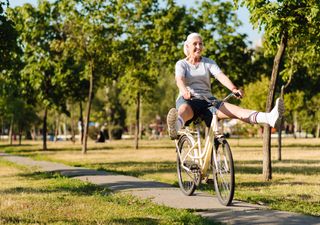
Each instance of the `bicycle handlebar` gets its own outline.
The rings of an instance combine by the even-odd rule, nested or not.
[[[212,105],[214,105],[217,101],[217,99],[211,100],[208,98],[206,96],[194,93],[193,92],[191,99],[197,99],[204,100],[211,104]],[[225,102],[228,100],[232,97],[241,97],[240,94],[236,93],[231,93],[229,94],[225,97],[225,98],[220,101]]]

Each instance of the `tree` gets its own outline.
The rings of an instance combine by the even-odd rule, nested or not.
[[[10,121],[9,144],[12,144],[12,134],[14,123],[18,124],[21,129],[21,119],[19,122],[19,118],[22,118],[25,112],[23,109],[26,104],[24,102],[27,98],[23,98],[20,84],[21,82],[20,70],[22,66],[22,63],[20,59],[22,53],[21,49],[18,45],[17,39],[18,37],[18,33],[14,27],[14,23],[7,15],[4,11],[5,4],[8,8],[8,1],[6,5],[2,0],[0,3],[0,83],[1,87],[0,92],[0,111],[2,115],[3,119]],[[20,141],[21,144],[21,138]]]
[[[250,0],[234,0],[236,5],[239,3],[246,6],[248,8],[251,15],[250,20],[255,27],[264,28],[265,32],[264,36],[265,40],[264,44],[271,55],[275,53],[274,62],[271,77],[266,105],[266,111],[269,112],[271,110],[275,94],[276,84],[279,72],[280,72],[280,64],[285,54],[285,51],[290,40],[303,40],[307,37],[314,37],[315,33],[315,28],[318,23],[320,3],[316,1],[297,0],[297,1],[286,0],[282,1]],[[268,180],[272,179],[271,158],[271,142],[270,127],[265,125],[264,130],[263,153],[263,171],[264,179]]]
[[[67,36],[62,48],[66,50],[65,54],[72,54],[77,62],[83,62],[85,68],[80,72],[81,77],[89,81],[84,131],[84,138],[82,148],[82,153],[86,154],[87,150],[88,129],[90,120],[91,106],[93,97],[95,92],[99,86],[99,81],[101,81],[103,76],[107,78],[111,78],[111,74],[109,69],[109,59],[111,51],[110,49],[113,37],[114,37],[114,25],[113,12],[114,2],[106,2],[102,0],[94,1],[85,0],[79,1],[75,0],[71,1],[62,0],[57,2],[61,16],[60,18],[63,28],[63,32]]]
[[[18,34],[14,27],[13,21],[8,18],[5,12],[5,10],[4,6],[8,6],[8,2],[6,3],[2,1],[0,1],[0,71],[2,75],[6,70],[9,70],[13,68],[19,59],[19,57],[18,53],[22,51],[18,48],[17,39]]]
[[[141,102],[149,103],[156,99],[156,86],[159,76],[163,70],[162,68],[167,67],[169,60],[171,65],[175,56],[181,52],[176,51],[179,40],[177,36],[184,36],[186,32],[185,28],[181,28],[184,23],[185,9],[179,9],[172,0],[167,2],[167,7],[159,8],[158,1],[151,0],[142,2],[133,0],[134,1],[127,1],[128,5],[132,4],[133,7],[121,7],[119,12],[120,17],[116,20],[122,24],[120,25],[127,38],[120,44],[123,46],[121,52],[122,57],[117,57],[122,60],[125,59],[125,72],[120,79],[123,94],[125,95],[128,103],[136,105],[135,114],[135,148],[138,149],[138,141],[140,132]],[[124,18],[120,16],[130,16],[131,20],[126,20],[123,24]]]
[[[197,15],[197,20],[201,27],[199,30],[203,37],[205,42],[205,55],[215,60],[232,81],[240,87],[252,81],[259,79],[259,78],[253,70],[252,72],[252,62],[253,50],[249,49],[246,43],[245,44],[246,35],[237,33],[236,30],[241,24],[237,17],[231,2],[223,2],[215,0],[207,0],[202,2],[196,9],[192,9],[192,12]],[[214,92],[222,92],[216,88]]]
[[[47,150],[47,113],[50,108],[56,108],[63,112],[66,112],[66,108],[64,98],[64,93],[61,91],[59,79],[54,72],[57,65],[54,59],[56,52],[52,50],[51,45],[53,41],[59,36],[58,30],[56,28],[56,14],[51,5],[48,1],[42,0],[44,1],[39,1],[38,7],[36,8],[29,4],[24,5],[10,10],[10,16],[14,22],[19,35],[19,41],[24,51],[23,56],[23,61],[25,65],[21,72],[23,80],[32,87],[32,91],[35,93],[37,100],[42,104],[44,109],[43,122],[43,150]]]
[[[310,111],[311,116],[310,116],[312,120],[311,129],[312,127],[314,131],[314,135],[317,139],[318,138],[320,137],[320,111],[318,110],[320,107],[320,93],[315,94],[310,100],[310,107],[307,108],[309,108],[311,112]]]

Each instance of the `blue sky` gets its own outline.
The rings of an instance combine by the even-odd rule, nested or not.
[[[244,33],[248,35],[248,38],[252,43],[254,45],[258,42],[259,42],[263,34],[256,29],[253,29],[252,26],[249,21],[249,14],[248,10],[244,7],[242,7],[237,10],[237,15],[239,19],[243,24],[238,30],[239,33]],[[194,6],[194,0],[176,0],[176,1],[178,4],[188,6],[186,7]],[[201,0],[197,0],[200,1],[201,3]]]
[[[258,30],[254,30],[249,22],[249,13],[247,9],[243,7],[237,11],[238,18],[242,21],[243,25],[238,29],[238,32],[242,33],[246,33],[248,36],[248,40],[252,42],[253,46],[254,45],[261,39],[263,33],[259,33]],[[13,7],[20,5],[22,5],[25,3],[30,3],[36,6],[37,0],[9,0],[10,6]],[[193,0],[176,0],[177,4],[182,5],[184,5],[188,7],[193,6],[195,1]]]

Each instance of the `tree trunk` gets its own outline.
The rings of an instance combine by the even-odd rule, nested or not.
[[[268,181],[272,179],[272,175],[271,158],[271,130],[269,125],[267,124],[264,125],[263,142],[263,176],[265,181]]]
[[[22,129],[19,125],[19,147],[21,145],[22,141]]]
[[[82,102],[80,100],[80,106],[79,104],[80,108],[80,119],[79,117],[80,125],[80,130],[81,128],[80,133],[80,139],[81,145],[83,144],[84,130],[83,114]]]
[[[298,121],[297,116],[298,118],[298,112],[296,111],[294,111],[293,114],[294,129],[294,138],[296,139],[297,138],[298,128],[299,124],[298,126]]]
[[[32,135],[32,140],[35,141],[37,140],[37,135],[38,135],[36,126],[34,125],[33,124]]]
[[[307,140],[308,136],[308,129],[306,129],[305,133],[305,137]]]
[[[282,128],[284,120],[282,117],[281,121],[280,126],[278,129],[278,153],[277,160],[280,161],[282,160]],[[284,88],[286,87],[282,86],[281,90],[281,94],[280,98],[283,99],[284,97]]]
[[[142,111],[142,104],[140,94],[139,95],[139,101],[140,99],[139,104],[139,135],[138,139],[141,140],[142,140],[143,130],[143,125],[141,119],[140,119],[143,112]]]
[[[46,106],[44,110],[43,125],[43,150],[47,150],[47,108]]]
[[[108,135],[109,141],[113,140],[113,139],[112,135],[113,125],[109,125],[108,128]]]
[[[281,42],[277,53],[274,59],[274,62],[269,89],[269,93],[267,99],[266,108],[266,112],[270,112],[272,108],[275,91],[276,83],[279,72],[280,63],[285,51],[285,49],[287,45],[287,34],[288,33],[284,32],[281,38]],[[263,146],[263,175],[265,180],[268,181],[272,179],[271,157],[271,130],[269,125],[264,125]]]
[[[85,124],[83,140],[82,149],[82,153],[85,154],[86,154],[87,150],[88,132],[88,129],[90,120],[90,116],[91,106],[93,94],[93,81],[94,73],[93,62],[91,59],[90,64],[90,78],[89,93],[87,105],[86,109],[86,113]]]
[[[135,131],[135,149],[138,149],[139,132],[139,126],[140,110],[140,94],[139,91],[137,95],[136,110],[136,116]]]
[[[75,128],[74,113],[72,105],[71,107],[71,111],[70,109],[71,113],[70,112],[71,116],[70,114],[71,121],[71,140],[74,144],[75,142]]]
[[[317,123],[316,137],[317,138],[319,138],[320,136],[320,123]]]
[[[14,121],[13,115],[10,122],[10,126],[8,136],[9,145],[12,145],[13,140],[12,142],[13,131],[13,127]]]
[[[67,127],[65,119],[64,120],[62,124],[63,134],[65,142],[66,141],[68,137]]]
[[[55,127],[54,136],[55,134],[54,138],[54,142],[57,142],[58,138],[58,137],[60,134],[60,117],[58,114],[57,117],[55,120]]]

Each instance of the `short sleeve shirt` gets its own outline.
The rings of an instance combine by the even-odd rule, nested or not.
[[[216,62],[208,58],[202,57],[200,63],[196,66],[191,64],[185,59],[180,60],[176,63],[175,68],[175,76],[177,77],[181,76],[185,78],[186,86],[196,93],[210,97],[212,96],[211,89],[210,76],[214,76],[216,79],[222,72]],[[179,97],[183,94],[179,93]]]

